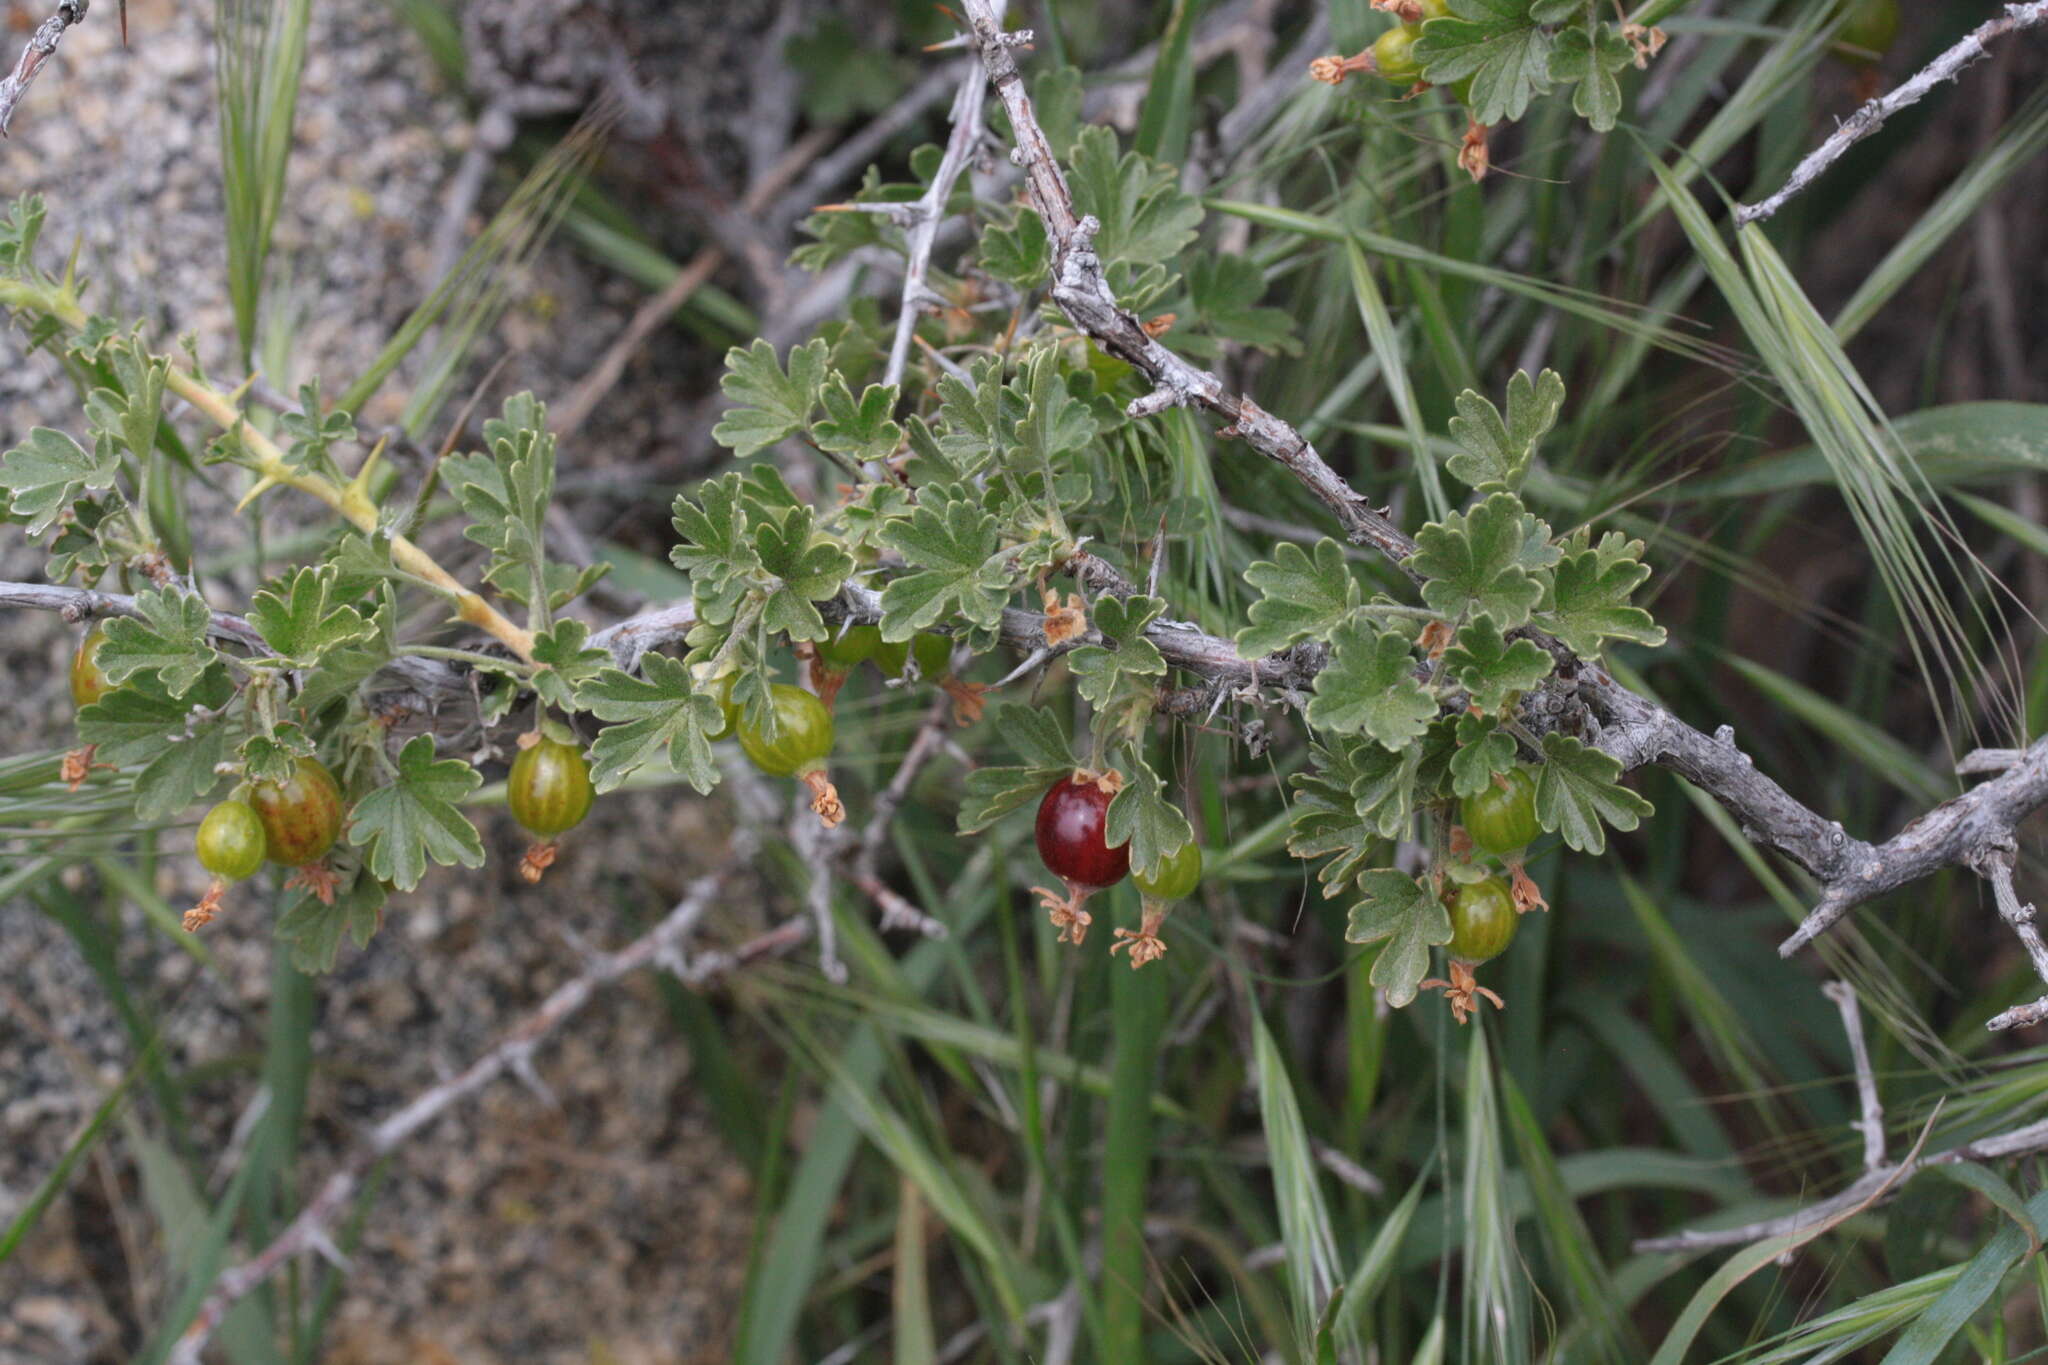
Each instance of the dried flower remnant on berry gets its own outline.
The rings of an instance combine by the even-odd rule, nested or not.
[[[1468,963],[1454,959],[1449,966],[1450,979],[1429,979],[1420,983],[1420,989],[1441,989],[1457,1023],[1463,1025],[1477,1012],[1480,997],[1490,1002],[1498,1009],[1505,1009],[1504,1002],[1500,996],[1488,988],[1478,985],[1473,966]]]

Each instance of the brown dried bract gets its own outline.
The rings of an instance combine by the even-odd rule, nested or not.
[[[548,868],[552,866],[558,857],[559,845],[553,841],[537,842],[527,849],[518,867],[519,876],[530,884],[538,883]]]
[[[1375,73],[1378,68],[1371,51],[1367,49],[1349,57],[1329,55],[1313,59],[1308,70],[1312,79],[1334,86],[1341,84],[1348,75],[1359,73]]]
[[[338,887],[338,878],[332,867],[322,860],[298,867],[284,885],[286,890],[303,889],[310,893],[324,905],[333,905]]]
[[[1466,171],[1475,183],[1484,179],[1490,170],[1490,153],[1488,145],[1488,126],[1471,120],[1461,143],[1458,161],[1460,168]]]
[[[1418,640],[1426,655],[1432,661],[1439,659],[1454,637],[1454,633],[1448,624],[1442,621],[1432,620],[1425,625]]]
[[[1168,947],[1158,935],[1168,911],[1168,906],[1146,903],[1140,928],[1135,931],[1118,926],[1112,933],[1117,941],[1112,943],[1110,952],[1113,956],[1120,948],[1128,947],[1131,968],[1135,970],[1164,956]]]
[[[1462,825],[1452,825],[1448,840],[1448,850],[1451,856],[1460,859],[1468,857],[1474,847],[1469,834]]]
[[[1481,996],[1499,1009],[1504,1009],[1504,1002],[1498,994],[1477,984],[1472,965],[1454,958],[1450,964],[1450,980],[1432,979],[1420,982],[1420,989],[1442,989],[1458,1024],[1463,1025],[1478,1011],[1478,1001]]]
[[[1043,631],[1048,646],[1057,647],[1084,635],[1088,629],[1085,602],[1078,593],[1068,593],[1065,605],[1061,604],[1058,592],[1046,588],[1042,593]]]
[[[1515,861],[1507,865],[1510,876],[1510,891],[1518,915],[1538,908],[1546,910],[1550,908],[1537,883],[1528,876],[1521,862]]]
[[[76,791],[87,781],[92,770],[97,769],[114,770],[115,765],[94,762],[97,745],[88,745],[65,753],[60,768],[60,777],[71,791]]]
[[[195,933],[212,922],[221,908],[222,897],[227,885],[216,878],[211,883],[199,902],[184,913],[181,923],[184,930],[189,933]]]
[[[1425,12],[1421,0],[1371,0],[1371,8],[1394,15],[1404,24],[1412,24],[1422,22]]]
[[[1624,39],[1634,51],[1634,65],[1639,69],[1645,69],[1649,61],[1659,54],[1668,40],[1668,35],[1659,27],[1628,23],[1623,25],[1621,32]]]
[[[1076,768],[1071,777],[1076,784],[1092,783],[1106,794],[1113,796],[1120,792],[1125,784],[1125,779],[1119,771],[1114,769],[1106,769],[1099,772],[1083,768]]]
[[[1092,916],[1082,907],[1091,893],[1085,890],[1070,889],[1064,894],[1042,887],[1033,887],[1033,892],[1040,897],[1052,924],[1059,931],[1057,941],[1081,946],[1092,922]]]
[[[799,780],[813,793],[811,808],[827,829],[835,828],[845,821],[845,810],[835,788],[823,770],[814,770],[801,775]]]
[[[952,700],[952,718],[956,727],[966,727],[978,722],[983,716],[986,704],[985,695],[988,689],[984,684],[968,681],[950,675],[940,681],[940,686]]]
[[[1171,330],[1177,320],[1177,314],[1169,312],[1157,315],[1141,322],[1141,329],[1150,337],[1156,340]]]

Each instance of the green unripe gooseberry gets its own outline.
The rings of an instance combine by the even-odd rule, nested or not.
[[[831,713],[816,696],[800,688],[778,682],[770,687],[770,703],[775,721],[772,737],[743,715],[735,722],[739,743],[749,759],[766,774],[779,777],[795,777],[822,769],[833,747],[834,729]]]
[[[1133,880],[1143,896],[1158,901],[1176,901],[1191,895],[1199,885],[1203,869],[1203,853],[1198,841],[1192,839],[1163,861],[1151,876],[1134,872]]]
[[[1476,965],[1496,957],[1508,947],[1515,935],[1519,921],[1509,886],[1499,877],[1489,877],[1480,881],[1458,887],[1448,905],[1453,931],[1447,950],[1454,960]]]
[[[578,747],[544,735],[534,744],[521,750],[512,762],[507,789],[508,804],[517,822],[543,840],[579,825],[590,809],[595,795],[588,762]]]
[[[1476,847],[1489,854],[1500,855],[1516,852],[1535,840],[1541,832],[1535,810],[1535,782],[1526,769],[1517,767],[1505,775],[1504,786],[1491,781],[1483,791],[1461,801],[1460,822]]]
[[[202,820],[196,838],[195,851],[201,865],[210,873],[226,881],[240,881],[254,874],[263,863],[266,853],[266,834],[264,826],[255,809],[243,801],[230,799],[214,806]]]
[[[95,620],[81,639],[70,666],[70,690],[76,707],[83,707],[99,700],[114,688],[98,663],[98,655],[106,640],[105,623]]]
[[[1422,65],[1413,55],[1412,48],[1420,34],[1418,29],[1404,25],[1386,31],[1373,43],[1371,50],[1377,74],[1386,81],[1401,86],[1411,85],[1422,78]]]

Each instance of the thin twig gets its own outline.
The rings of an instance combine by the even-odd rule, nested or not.
[[[925,193],[915,204],[903,206],[912,215],[906,231],[907,260],[895,335],[882,382],[885,386],[899,384],[907,362],[911,339],[917,320],[933,297],[926,281],[933,245],[957,180],[973,161],[982,138],[985,74],[978,62],[969,63],[955,97],[951,115],[951,131],[941,161]]]
[[[13,72],[0,81],[0,136],[6,135],[17,106],[43,67],[56,51],[65,32],[85,18],[91,0],[60,0],[55,13],[41,24],[30,37]]]
[[[1852,987],[1841,981],[1830,981],[1822,986],[1822,993],[1837,1004],[1850,1047],[1859,1100],[1860,1117],[1852,1126],[1860,1132],[1864,1143],[1864,1164],[1866,1172],[1879,1170],[1885,1163],[1885,1127],[1883,1111],[1867,1047],[1857,995]]]
[[[1728,1228],[1685,1231],[1667,1236],[1637,1240],[1632,1247],[1637,1253],[1678,1252],[1752,1243],[1809,1228],[1865,1204],[1874,1206],[1898,1191],[1913,1174],[1931,1167],[1998,1160],[2048,1150],[2048,1119],[1930,1154],[1872,1168],[1841,1193],[1784,1216]]]
[[[1967,65],[1987,55],[1987,44],[2002,35],[2048,22],[2048,0],[2034,0],[2030,3],[2007,4],[2004,16],[1983,23],[1896,90],[1864,105],[1797,166],[1784,186],[1758,205],[1737,205],[1734,215],[1737,226],[1746,226],[1770,217],[1822,175],[1856,143],[1876,132],[1892,115],[1920,101],[1940,83],[1955,79]]]
[[[884,882],[879,875],[879,857],[890,828],[918,774],[943,747],[952,710],[952,699],[942,690],[938,691],[890,783],[873,798],[868,821],[857,843],[841,853],[848,858],[848,877],[880,910],[883,930],[911,929],[929,938],[943,938],[947,932],[945,924],[922,910]]]

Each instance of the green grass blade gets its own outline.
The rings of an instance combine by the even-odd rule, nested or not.
[[[899,1180],[899,1202],[894,1249],[895,1256],[892,1283],[893,1354],[894,1365],[932,1365],[936,1353],[931,1315],[930,1293],[926,1262],[925,1207],[916,1184],[906,1175]]]
[[[1425,1177],[1419,1175],[1401,1201],[1380,1221],[1372,1242],[1344,1286],[1337,1330],[1355,1333],[1362,1330],[1364,1316],[1375,1303],[1398,1266],[1397,1257],[1421,1201]]]
[[[1360,316],[1411,447],[1414,452],[1430,520],[1441,520],[1450,510],[1436,460],[1430,457],[1431,444],[1403,356],[1400,336],[1369,262],[1356,241],[1346,241],[1345,250]]]
[[[1330,1296],[1343,1281],[1333,1224],[1320,1181],[1320,1173],[1284,1058],[1260,1012],[1251,1010],[1255,1073],[1283,1243],[1287,1250],[1286,1266],[1292,1299],[1295,1329],[1301,1342],[1310,1342]],[[1348,1315],[1340,1318],[1342,1337],[1356,1340]]]
[[[1932,1365],[1944,1355],[1949,1344],[1998,1289],[2013,1266],[2029,1251],[2029,1238],[2012,1223],[2003,1223],[1987,1245],[1972,1259],[1949,1289],[1910,1326],[1883,1360],[1882,1365]],[[2030,1200],[2025,1209],[2037,1228],[2048,1218],[2048,1192]]]
[[[30,1194],[18,1213],[0,1236],[0,1265],[4,1265],[20,1246],[67,1184],[74,1168],[99,1140],[109,1122],[122,1107],[135,1081],[144,1071],[139,1060],[108,1093],[85,1124]]]
[[[1463,1260],[1464,1357],[1492,1365],[1534,1360],[1531,1285],[1515,1241],[1515,1213],[1508,1196],[1508,1169],[1500,1131],[1500,1114],[1492,1061],[1484,1027],[1470,1029],[1463,1113],[1464,1163],[1461,1193],[1465,1240]]]
[[[1113,1043],[1112,1084],[1106,1111],[1101,1173],[1102,1197],[1104,1354],[1109,1359],[1142,1359],[1150,1260],[1144,1230],[1154,1155],[1153,1106],[1158,1050],[1167,1012],[1166,973],[1158,970],[1131,971],[1105,961],[1100,970],[1110,971],[1110,1008]],[[1123,890],[1115,895],[1116,907],[1127,914],[1134,896]]]

